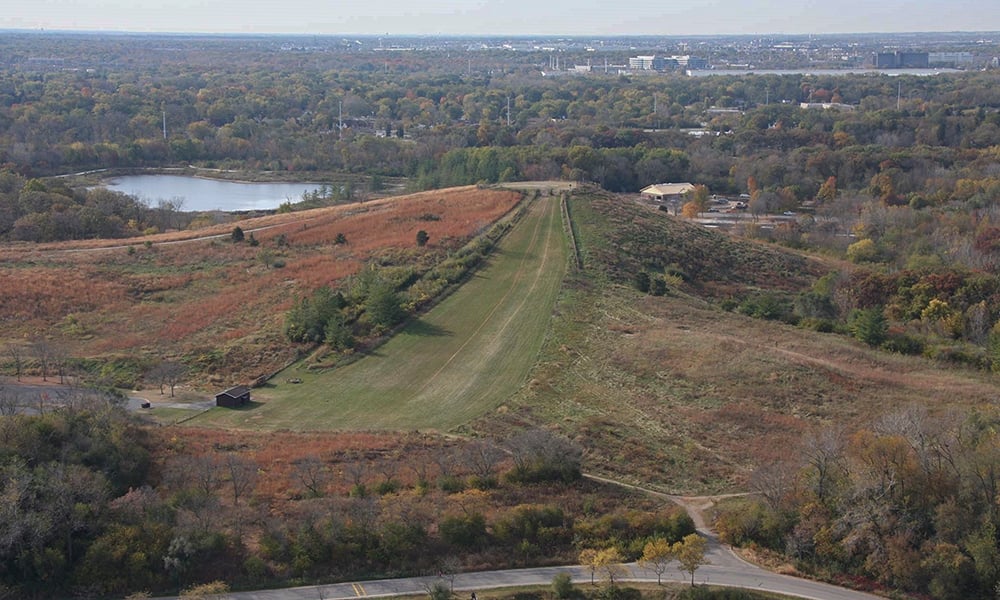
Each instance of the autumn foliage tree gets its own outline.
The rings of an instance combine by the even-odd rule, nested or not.
[[[675,559],[674,547],[664,538],[658,537],[651,540],[645,544],[642,555],[638,561],[640,566],[645,569],[654,572],[657,576],[657,582],[660,586],[663,573],[665,573],[669,563]]]
[[[689,573],[691,580],[691,586],[695,584],[694,577],[695,573],[699,567],[709,563],[706,556],[707,546],[707,540],[696,533],[693,533],[686,536],[680,541],[673,544],[671,550],[678,562],[681,570]]]
[[[789,487],[786,505],[775,507],[762,498],[724,508],[718,526],[724,540],[740,544],[755,543],[786,552],[802,570],[841,570],[897,589],[926,594],[935,599],[992,598],[1000,578],[996,494],[1000,486],[1000,475],[994,467],[1000,456],[1000,441],[995,428],[1000,421],[997,411],[939,414],[921,406],[909,406],[881,415],[852,433],[828,430],[808,435],[803,445],[805,459],[796,476],[806,485]]]

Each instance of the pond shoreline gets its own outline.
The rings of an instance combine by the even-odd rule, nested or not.
[[[79,179],[89,185],[121,177],[147,175],[174,175],[238,183],[303,183],[313,185],[331,185],[334,179],[363,179],[354,174],[340,174],[335,177],[333,173],[309,173],[318,177],[310,177],[310,181],[301,181],[304,173],[296,172],[264,171],[251,171],[236,169],[217,169],[190,165],[185,167],[118,167],[97,169],[51,176],[52,179]]]
[[[139,199],[150,207],[169,205],[172,210],[187,212],[227,212],[275,210],[286,204],[292,205],[312,199],[329,198],[331,190],[328,184],[298,181],[282,181],[260,182],[209,177],[188,171],[175,171],[111,177],[106,176],[94,186],[123,193]],[[335,184],[335,189],[345,184]]]

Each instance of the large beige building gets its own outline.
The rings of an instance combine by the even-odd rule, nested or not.
[[[695,186],[690,183],[660,183],[645,187],[639,192],[642,196],[659,201],[667,201],[673,199],[680,199],[686,194],[694,190]]]

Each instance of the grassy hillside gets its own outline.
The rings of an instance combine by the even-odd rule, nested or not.
[[[282,334],[284,315],[296,300],[323,285],[334,286],[369,262],[387,255],[411,263],[434,264],[509,211],[520,199],[520,194],[510,191],[478,189],[472,186],[240,221],[248,240],[233,244],[230,224],[124,240],[97,240],[40,245],[8,245],[0,248],[0,321],[4,324],[0,345],[43,337],[68,356],[115,363],[139,372],[142,363],[167,358],[187,362],[200,377],[192,383],[203,386],[213,377],[219,383],[249,381],[286,363],[295,353]],[[418,230],[429,232],[430,243],[419,248],[414,239]],[[248,242],[251,232],[258,245]]]
[[[553,423],[587,447],[586,464],[590,470],[628,477],[675,492],[707,492],[744,488],[752,467],[770,456],[793,452],[803,433],[816,425],[854,422],[912,402],[938,407],[993,401],[997,390],[990,375],[942,368],[938,364],[869,349],[846,337],[819,333],[723,311],[710,299],[755,289],[801,290],[825,270],[820,263],[773,247],[735,240],[615,197],[594,193],[575,196],[570,205],[585,261],[585,271],[570,277],[560,294],[550,332],[528,385],[499,412],[470,425],[468,429],[497,434],[531,423]],[[685,272],[688,280],[659,298],[637,292],[628,282],[634,269],[670,265]]]
[[[550,197],[539,199],[472,279],[428,313],[410,323],[402,331],[372,353],[347,366],[316,374],[300,364],[281,373],[272,383],[254,393],[261,403],[246,411],[215,409],[192,422],[248,428],[306,430],[329,429],[450,429],[488,412],[520,388],[536,358],[567,263],[566,243],[557,199]],[[301,379],[301,383],[287,383],[288,379]]]
[[[212,411],[194,423],[264,430],[429,429],[502,437],[529,424],[559,428],[585,446],[585,468],[679,493],[744,489],[752,468],[774,454],[791,454],[805,431],[824,424],[852,425],[911,402],[938,409],[992,402],[997,390],[993,376],[870,349],[846,337],[750,318],[720,309],[720,300],[773,289],[794,294],[828,271],[823,262],[768,245],[732,239],[611,194],[577,190],[568,205],[585,268],[565,274],[568,254],[555,199],[543,197],[504,241],[498,254],[463,287],[369,356],[349,366],[322,373],[301,369],[283,374],[255,396],[262,403],[246,411]],[[291,354],[279,334],[284,312],[299,293],[355,272],[365,261],[392,253],[393,260],[432,261],[507,211],[520,198],[516,193],[465,188],[358,206],[276,217],[256,233],[262,246],[232,245],[225,230],[218,239],[111,246],[92,243],[70,246],[5,248],[0,256],[4,285],[0,298],[7,339],[23,339],[40,330],[70,346],[77,355],[183,355],[208,373],[255,374]],[[667,294],[657,297],[638,292],[630,282],[639,270],[670,276]],[[287,263],[283,269],[267,268],[256,256],[261,248],[270,249]],[[427,228],[433,241],[424,249],[414,248],[413,233]],[[335,233],[345,233],[348,244],[332,244]]]

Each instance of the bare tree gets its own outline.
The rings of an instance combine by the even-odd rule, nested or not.
[[[333,477],[327,465],[316,456],[308,456],[295,460],[293,464],[294,468],[293,473],[295,477],[303,486],[311,497],[322,497],[325,493],[326,488]]]
[[[168,200],[166,199],[159,199],[157,203],[156,211],[159,218],[161,229],[165,230],[179,227],[178,213],[182,210],[184,203],[184,197],[174,197]]]
[[[66,384],[67,380],[69,365],[69,355],[64,346],[60,344],[50,344],[51,352],[51,363],[59,378],[60,384]]]
[[[417,487],[427,487],[429,480],[429,463],[423,460],[417,460],[411,462],[408,466],[413,473],[415,478]]]
[[[47,379],[53,358],[53,347],[48,341],[42,338],[38,338],[31,343],[31,347],[32,353],[37,361],[40,369],[43,381],[47,381]]]
[[[15,343],[9,343],[6,349],[15,372],[16,381],[21,381],[21,377],[24,358],[24,349],[22,345]]]
[[[181,482],[189,483],[204,496],[213,496],[221,485],[222,475],[221,466],[216,458],[208,454],[188,457],[174,463],[174,468],[171,474]]]
[[[488,479],[495,476],[498,466],[505,456],[505,452],[498,446],[490,440],[474,440],[467,445],[463,454],[467,462],[468,467],[473,474],[482,479]]]
[[[170,388],[170,397],[174,397],[175,388],[187,373],[187,367],[183,364],[171,361],[161,361],[148,372],[146,376],[152,381],[156,382],[160,388],[160,394],[163,395],[165,386]]]
[[[442,559],[439,566],[440,575],[449,581],[449,590],[454,592],[454,582],[462,566],[461,562],[457,557],[449,555]]]
[[[0,416],[11,416],[16,414],[18,405],[17,400],[17,393],[13,390],[0,383]]]
[[[510,452],[515,464],[515,472],[524,477],[537,477],[550,479],[559,478],[566,480],[579,478],[582,450],[579,445],[556,433],[541,428],[524,431],[509,438],[505,445]]]
[[[813,491],[820,502],[824,502],[834,493],[837,482],[846,476],[846,467],[844,463],[845,439],[842,431],[838,429],[826,428],[805,438],[803,446],[803,453],[810,470],[809,478]]]
[[[349,478],[354,489],[358,490],[363,488],[368,472],[368,464],[360,454],[355,454],[347,458],[345,465],[344,470]]]
[[[240,499],[250,493],[255,489],[258,478],[259,470],[257,463],[236,453],[228,453],[223,460],[223,467],[227,483],[235,506],[239,505]]]
[[[454,475],[456,464],[456,452],[452,449],[446,449],[442,448],[433,455],[433,459],[438,469],[439,476],[444,477],[450,477]]]
[[[795,481],[795,468],[787,462],[773,462],[759,466],[752,474],[750,480],[750,486],[753,491],[764,499],[768,506],[773,510],[780,510]]]
[[[236,453],[228,453],[222,461],[227,487],[232,495],[233,503],[232,515],[234,527],[237,536],[241,535],[243,522],[242,515],[243,510],[240,504],[240,500],[251,493],[255,489],[259,473],[259,466],[253,461]]]
[[[374,532],[379,517],[381,513],[381,505],[376,498],[368,497],[362,497],[360,498],[349,498],[345,510],[346,513],[351,522],[362,531],[370,532]]]

